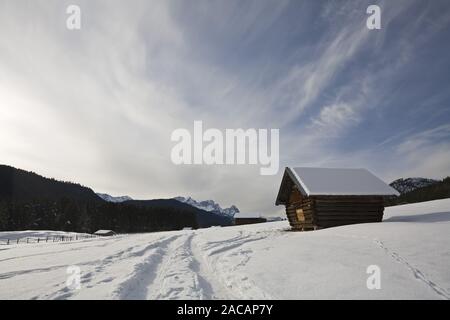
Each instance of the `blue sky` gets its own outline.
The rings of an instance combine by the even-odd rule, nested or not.
[[[441,178],[450,174],[450,2],[445,0],[345,1],[277,1],[273,0],[213,1],[13,1],[7,0],[0,3],[0,148],[1,162],[60,179],[81,182],[97,191],[118,195],[126,194],[136,198],[166,198],[180,195],[203,199],[214,199],[224,205],[235,204],[248,214],[278,214],[282,209],[273,206],[284,166],[366,167],[387,182],[400,177],[417,176]],[[192,128],[194,120],[201,120],[207,128],[280,128],[281,171],[275,176],[259,176],[259,166],[175,166],[170,161],[170,133],[177,128]],[[67,31],[65,9],[70,4],[79,4],[82,14],[82,29],[75,31]],[[381,30],[368,30],[366,9],[371,3],[381,6]]]

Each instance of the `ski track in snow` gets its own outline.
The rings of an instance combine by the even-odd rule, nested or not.
[[[443,299],[450,300],[450,294],[443,288],[438,285],[427,277],[422,271],[415,267],[403,257],[399,254],[390,249],[386,246],[384,242],[378,239],[373,239],[369,237],[364,236],[348,235],[336,234],[334,235],[343,238],[349,238],[365,240],[371,241],[386,253],[390,257],[395,261],[405,266],[412,274],[415,279],[420,281],[431,289]]]
[[[70,252],[96,247],[105,247],[111,243],[106,242],[98,245],[89,245],[77,247],[71,246],[63,250],[60,250],[42,253],[33,254],[29,255],[15,256],[3,259],[0,259],[0,263],[5,261],[23,259],[31,257],[44,256],[53,255],[57,255],[61,253]],[[80,244],[81,243],[89,241],[96,241],[94,240],[80,240]],[[120,239],[113,239],[110,241],[120,241]],[[59,245],[63,245],[68,243],[56,243]],[[74,243],[76,242],[72,242],[72,244]],[[8,249],[3,249],[6,250]]]
[[[192,264],[193,270],[197,273],[200,285],[205,289],[204,294],[206,299],[230,299],[234,298],[231,293],[227,291],[226,287],[220,282],[214,274],[209,263],[203,255],[203,251],[199,247],[198,243],[194,241],[195,236],[193,234],[190,238],[190,246],[192,254],[194,260]]]
[[[208,242],[203,249],[206,253],[206,258],[211,269],[230,291],[234,293],[234,298],[241,299],[271,299],[270,294],[266,292],[259,287],[245,274],[240,273],[239,269],[247,263],[253,250],[241,248],[247,244],[264,239],[267,237],[248,234],[244,234],[241,230],[238,236],[220,241]]]
[[[128,279],[121,283],[116,291],[115,299],[146,299],[148,294],[152,292],[154,282],[158,280],[161,270],[164,272],[168,261],[167,256],[167,252],[172,244],[181,236],[177,235],[163,239],[150,244],[145,249],[138,252],[145,258],[142,262],[135,265],[133,270]]]
[[[435,292],[443,299],[450,300],[450,294],[446,290],[442,288],[431,280],[421,271],[413,266],[404,258],[397,253],[391,250],[380,240],[374,238],[373,242],[386,252],[385,253],[393,258],[397,262],[402,264],[410,270],[415,278],[419,280],[429,287]]]
[[[93,288],[96,284],[108,282],[108,278],[93,283],[93,282],[97,275],[101,275],[108,266],[115,264],[120,260],[125,261],[134,257],[142,257],[150,250],[163,246],[166,242],[171,240],[172,236],[152,243],[141,248],[138,246],[133,247],[133,246],[128,247],[113,254],[109,255],[102,259],[86,262],[88,263],[76,264],[80,267],[85,267],[92,266],[93,270],[82,275],[81,280],[81,284],[87,288]],[[78,291],[71,290],[63,284],[61,289],[48,295],[35,297],[35,299],[67,299],[76,295]],[[136,292],[138,293],[140,288],[138,286]],[[67,265],[62,267],[66,269]]]
[[[84,270],[89,270],[81,275],[81,283],[83,288],[90,289],[98,285],[116,282],[110,295],[111,299],[232,299],[240,298],[255,299],[267,299],[271,296],[260,289],[246,276],[239,273],[239,268],[247,262],[252,251],[243,249],[246,244],[263,239],[265,236],[257,236],[240,232],[238,236],[217,241],[209,242],[204,242],[196,232],[161,237],[146,244],[140,243],[120,249],[100,259],[91,260],[76,264]],[[41,295],[34,296],[30,299],[76,299],[79,291],[70,289],[63,283],[57,283],[51,291]],[[57,265],[46,268],[40,268],[0,274],[0,280],[30,273],[47,272],[60,269],[62,274],[68,265]],[[119,263],[131,265],[132,269],[120,280],[108,276],[108,269]],[[93,245],[90,248],[109,247],[121,239]],[[47,254],[67,253],[71,250],[82,250],[85,246],[76,248],[54,251]],[[17,257],[8,259],[23,259],[46,254],[42,253]]]
[[[195,240],[196,232],[172,237],[158,244],[158,248],[149,254],[144,262],[135,266],[135,271],[117,288],[115,298],[120,299],[225,299],[236,298],[231,292],[238,282],[244,282],[240,286],[240,293],[250,290],[255,291],[254,284],[246,283],[246,278],[233,275],[236,268],[230,268],[225,277],[217,277],[217,272],[225,272],[217,267],[218,260],[210,258],[220,252],[229,252],[232,256],[238,254],[233,252],[234,249],[248,242],[256,241],[262,238],[249,239],[249,236],[239,237],[231,241],[227,239],[213,244],[210,246],[218,249],[213,250],[204,255],[203,250]],[[260,294],[256,297],[267,297],[267,294]],[[248,298],[256,298],[251,295],[244,295]],[[246,253],[245,250],[239,253]]]
[[[240,249],[247,244],[265,238],[240,232],[238,236],[217,241],[210,242],[202,240],[200,232],[179,233],[161,236],[142,235],[135,237],[133,246],[129,244],[126,237],[121,237],[97,241],[72,243],[62,249],[60,243],[56,250],[49,245],[41,244],[44,252],[20,255],[10,248],[14,256],[0,259],[0,263],[21,263],[29,259],[44,259],[61,254],[69,256],[80,250],[104,250],[106,255],[92,255],[85,260],[76,263],[83,271],[81,275],[81,284],[85,291],[103,284],[111,284],[109,298],[114,299],[204,299],[265,298],[270,296],[260,290],[246,277],[239,274],[238,269],[248,261],[251,250]],[[73,290],[67,287],[64,281],[52,283],[44,293],[33,296],[29,299],[84,299],[80,294],[83,290]],[[37,276],[55,271],[60,275],[65,275],[66,268],[71,264],[64,264],[63,258],[59,264],[0,273],[0,280],[14,278],[33,274]],[[110,276],[116,274],[111,269],[121,266],[125,271],[121,278]],[[239,263],[233,263],[237,256]]]
[[[107,254],[103,256],[90,255],[95,258],[76,263],[84,270],[81,276],[82,287],[86,290],[94,290],[102,285],[109,286],[105,298],[118,299],[273,299],[273,296],[264,290],[251,278],[252,274],[244,271],[246,266],[252,256],[254,248],[253,243],[263,240],[270,242],[270,238],[280,236],[279,231],[256,231],[238,230],[219,240],[209,235],[205,237],[201,231],[166,233],[162,235],[154,234],[145,234],[134,236],[132,242],[127,236],[85,243],[81,242],[64,245],[64,249],[52,249],[50,245],[40,245],[46,252],[21,255],[0,259],[0,263],[12,261],[19,263],[27,259],[51,257],[58,254],[69,254],[81,250],[104,250]],[[387,247],[384,242],[378,239],[359,235],[347,235],[336,233],[338,237],[370,241],[380,248],[396,262],[403,265],[412,272],[414,278],[422,282],[443,299],[450,299],[449,293],[430,279],[420,270],[412,266],[406,259]],[[85,298],[79,294],[84,290],[73,290],[67,287],[63,280],[52,285],[42,294],[33,295],[30,299],[72,299]],[[45,267],[40,267],[0,273],[0,281],[17,277],[19,281],[21,276],[46,274],[52,272],[65,273],[68,264],[56,264]],[[116,271],[118,265],[123,271],[120,275]],[[15,253],[14,248],[10,249]]]

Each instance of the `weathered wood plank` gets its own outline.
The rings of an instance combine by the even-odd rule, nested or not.
[[[321,215],[357,215],[361,214],[361,215],[365,214],[370,215],[376,215],[381,214],[384,212],[381,210],[344,210],[340,211],[334,210],[317,210],[312,214]],[[311,211],[306,211],[306,210],[303,212],[312,213]]]
[[[332,198],[321,197],[317,197],[310,200],[317,202],[332,202],[336,203],[343,202],[357,202],[372,203],[383,202],[383,199],[379,198],[370,198],[358,197],[352,198],[350,197]]]

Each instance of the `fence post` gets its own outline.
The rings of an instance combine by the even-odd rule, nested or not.
[[[39,243],[40,242],[40,238],[38,238],[37,242]]]
[[[17,238],[17,245],[19,243],[19,239],[21,238]]]

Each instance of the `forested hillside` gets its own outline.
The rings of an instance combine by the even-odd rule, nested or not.
[[[86,187],[74,183],[57,181],[57,180],[43,177],[37,174],[8,166],[0,165],[0,199],[14,200],[14,201],[38,199],[56,200],[65,197],[69,197],[74,200],[86,202],[95,202],[102,201],[102,199],[96,195],[94,191]]]
[[[417,188],[411,191],[404,193],[397,197],[393,198],[387,200],[387,205],[394,205],[421,202],[446,198],[450,198],[450,176],[440,181],[438,181],[430,185],[423,187]]]
[[[107,202],[98,197],[93,190],[74,183],[57,181],[40,176],[34,173],[2,165],[0,169],[0,231],[11,230],[35,230],[40,229],[82,232],[94,232],[99,229],[111,229],[120,233],[143,232],[177,230],[187,227],[196,228],[231,224],[230,220],[225,221],[222,217],[171,199],[165,200],[129,201],[121,203],[113,203]]]

